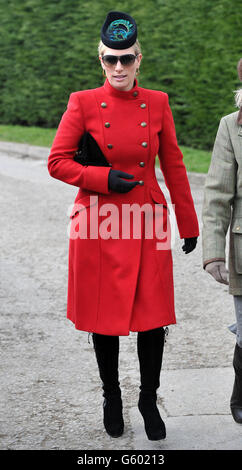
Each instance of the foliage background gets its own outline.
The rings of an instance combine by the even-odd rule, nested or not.
[[[1,65],[0,70],[0,123],[56,128],[65,109],[69,95],[73,91],[101,86],[103,79],[97,51],[101,27],[109,10],[125,11],[134,16],[138,25],[138,36],[141,43],[143,57],[139,79],[139,85],[146,88],[163,90],[169,94],[170,104],[174,115],[179,143],[187,146],[204,149],[211,149],[220,118],[224,115],[235,111],[233,91],[241,85],[237,76],[237,62],[242,55],[241,38],[242,10],[237,0],[137,0],[128,1],[94,0],[83,1],[77,0],[0,0],[0,15],[1,19],[0,44]]]

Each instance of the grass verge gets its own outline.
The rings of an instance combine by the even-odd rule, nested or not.
[[[24,143],[44,147],[51,147],[56,131],[56,129],[52,129],[36,127],[31,127],[15,125],[0,125],[0,141],[4,141]],[[190,172],[207,173],[209,167],[211,156],[211,152],[203,150],[195,149],[183,146],[180,147],[184,157],[184,162],[188,171]],[[159,166],[159,161],[157,156],[156,159],[156,165]]]

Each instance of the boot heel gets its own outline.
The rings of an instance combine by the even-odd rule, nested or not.
[[[120,396],[110,396],[105,398],[103,404],[103,410],[104,414],[103,421],[106,431],[110,436],[115,438],[119,437],[123,434],[124,428],[124,424],[122,412],[122,400]]]
[[[144,424],[146,433],[149,440],[160,440],[166,438],[166,429],[165,424],[160,415],[158,408],[156,404],[156,397],[144,397],[140,396],[138,404],[138,408],[144,420]]]

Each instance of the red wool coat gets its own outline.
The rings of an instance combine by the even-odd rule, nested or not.
[[[158,184],[155,173],[155,158],[158,153],[161,168],[174,206],[180,238],[199,236],[198,222],[181,152],[177,144],[174,124],[166,93],[139,87],[136,79],[131,91],[120,91],[114,88],[107,79],[102,87],[72,93],[58,128],[48,160],[48,169],[51,176],[79,188],[70,217],[69,264],[67,310],[67,316],[79,330],[109,335],[129,335],[129,331],[143,331],[175,323],[172,253],[169,248],[170,228],[169,213],[166,200]],[[73,160],[81,137],[85,131],[89,131],[95,139],[110,164],[110,167],[83,166]],[[140,210],[140,218],[123,216],[123,208],[133,206],[142,208],[145,203],[152,208],[153,214],[149,220],[149,226],[155,226],[155,208],[163,207],[160,216],[167,236],[165,249],[157,249],[158,237],[153,229],[153,236],[147,236],[145,230],[145,210]],[[111,167],[134,175],[133,181],[141,182],[127,193],[119,193],[108,189],[108,174]],[[128,218],[130,222],[130,231],[128,236],[123,235],[122,229],[127,226]],[[141,228],[136,237],[134,234],[135,228]],[[90,231],[94,225],[96,230]]]

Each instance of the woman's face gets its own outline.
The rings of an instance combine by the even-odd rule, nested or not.
[[[116,65],[105,65],[102,60],[102,56],[99,56],[101,63],[102,68],[105,70],[107,78],[110,84],[117,89],[121,91],[127,91],[132,89],[134,81],[136,70],[139,68],[142,57],[142,54],[138,54],[133,64],[126,66],[122,65],[119,59]],[[129,54],[136,55],[133,47],[121,50],[113,49],[106,47],[103,55],[114,55],[119,56]]]

